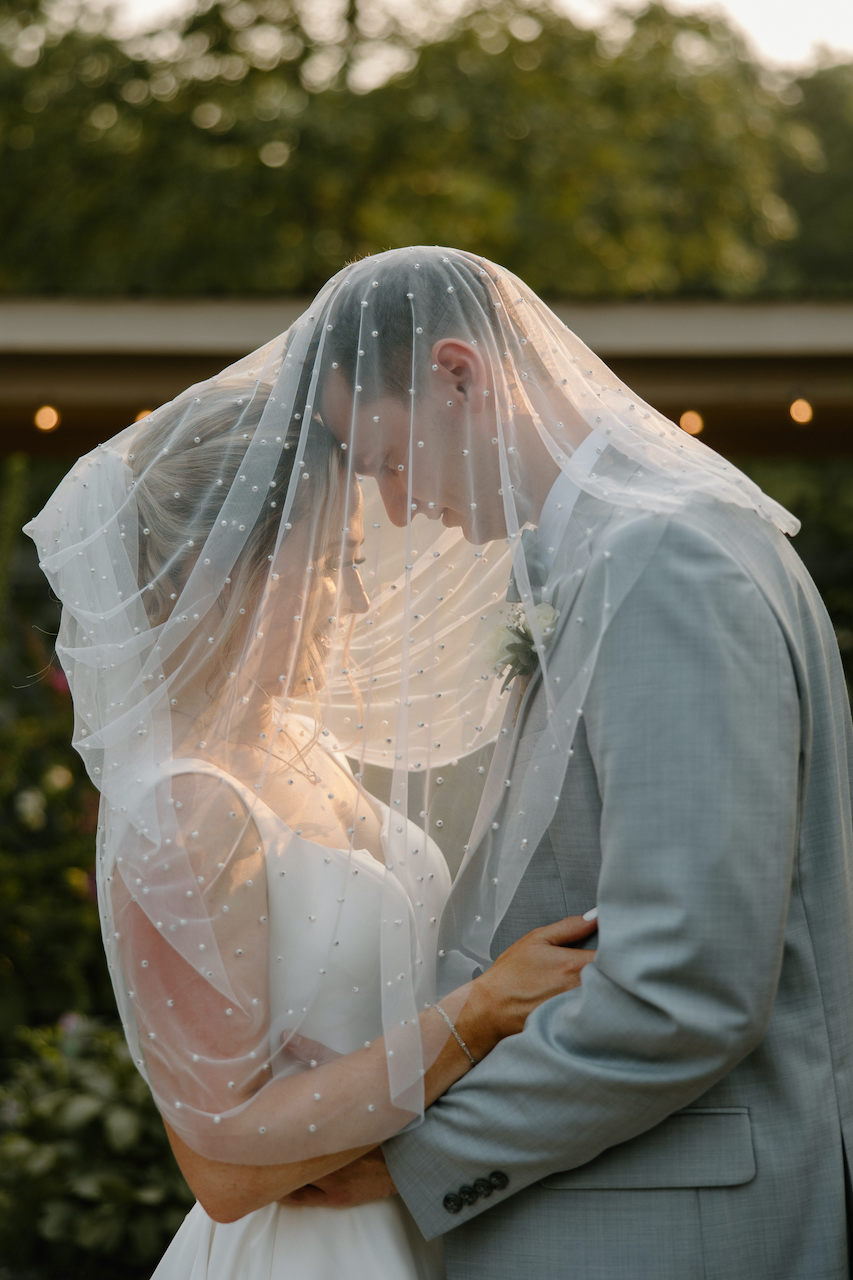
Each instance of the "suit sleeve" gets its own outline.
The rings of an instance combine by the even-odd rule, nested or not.
[[[420,1126],[385,1144],[386,1157],[395,1182],[427,1239],[442,1233],[551,1173],[581,1166],[606,1149],[639,1135],[702,1095],[756,1046],[766,1030],[778,981],[796,846],[801,737],[798,693],[785,638],[766,600],[742,569],[705,537],[673,523],[607,631],[583,715],[602,802],[598,958],[585,969],[581,988],[550,1000],[531,1015],[522,1034],[506,1039],[431,1108]],[[498,1185],[460,1207],[444,1199],[496,1172]]]

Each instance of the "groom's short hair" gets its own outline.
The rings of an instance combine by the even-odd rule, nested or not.
[[[400,251],[395,262],[383,261],[381,271],[373,271],[371,257],[349,266],[350,279],[344,282],[332,304],[324,340],[329,358],[340,369],[351,389],[356,385],[356,362],[367,341],[377,340],[385,344],[380,361],[368,362],[367,367],[381,372],[382,385],[365,385],[362,392],[368,400],[386,393],[407,399],[415,379],[426,370],[412,369],[413,349],[423,351],[423,365],[435,340],[450,337],[482,343],[490,327],[493,334],[498,331],[494,303],[483,277],[487,277],[486,265],[465,255],[425,253],[422,257]],[[457,284],[450,290],[447,283],[456,276]],[[378,275],[381,283],[373,287]],[[359,383],[364,381],[359,370]]]

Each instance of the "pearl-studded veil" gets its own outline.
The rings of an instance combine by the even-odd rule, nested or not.
[[[515,276],[469,252],[415,247],[360,260],[336,275],[288,332],[123,431],[78,462],[28,529],[63,611],[57,649],[75,699],[74,741],[101,796],[97,873],[106,949],[128,1042],[166,1120],[190,1147],[215,1159],[264,1164],[297,1160],[384,1139],[422,1111],[422,1077],[447,1031],[424,1033],[417,1014],[434,998],[438,925],[449,881],[444,858],[478,880],[482,910],[460,925],[445,965],[455,985],[488,963],[491,939],[553,811],[602,638],[672,514],[706,500],[729,503],[792,533],[797,522],[733,468],[638,399]],[[548,713],[533,749],[542,780],[542,803],[506,816],[500,839],[468,840],[481,790],[500,786],[513,724],[528,683],[543,681]],[[562,582],[596,584],[566,665],[553,670],[549,656],[569,612],[550,579],[557,570]],[[574,502],[584,520],[527,556],[521,534]],[[626,529],[626,555],[599,554],[593,526]],[[381,1057],[363,1051],[381,1040]]]

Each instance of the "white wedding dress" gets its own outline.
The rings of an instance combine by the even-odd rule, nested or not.
[[[343,1210],[271,1204],[229,1224],[216,1223],[195,1203],[154,1273],[152,1280],[439,1280],[444,1276],[441,1241],[425,1243],[399,1196]],[[337,851],[305,841],[305,856],[297,859],[301,884],[294,884],[293,833],[239,781],[228,775],[229,783],[252,804],[253,817],[264,842],[269,897],[271,1041],[280,1037],[292,999],[280,977],[282,966],[275,963],[286,940],[292,954],[296,936],[301,968],[311,965],[312,939],[322,933],[304,926],[309,914],[338,911],[330,878],[340,873],[341,860],[357,860],[359,892],[348,896],[345,917],[337,922],[340,944],[328,966],[324,998],[311,1009],[311,1023],[300,1025],[300,1033],[344,1052],[358,1049],[360,1041],[341,1044],[341,1008],[351,1001],[354,988],[379,1011],[379,916],[385,870],[367,851]],[[424,860],[426,909],[438,916],[450,887],[450,874],[439,848],[414,824],[409,822],[409,839]],[[225,776],[206,761],[185,761],[172,767]],[[289,870],[286,879],[273,872],[283,841],[287,844]],[[384,811],[383,839],[391,816],[386,806],[373,802]],[[413,911],[415,905],[405,898],[402,908]]]

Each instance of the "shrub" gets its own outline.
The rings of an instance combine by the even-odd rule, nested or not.
[[[68,1009],[98,1016],[114,1016],[115,1007],[103,953],[94,888],[94,860],[98,800],[76,752],[71,748],[72,712],[67,682],[52,650],[60,610],[38,568],[34,546],[20,532],[20,526],[44,501],[66,468],[64,461],[32,463],[21,455],[11,455],[0,474],[0,667],[4,677],[0,684],[0,1080],[12,1045],[11,1036],[16,1024],[52,1024]]]
[[[72,1275],[78,1280],[141,1280],[148,1277],[193,1200],[172,1156],[162,1124],[145,1085],[133,1064],[121,1032],[77,1015],[67,1015],[54,1028],[18,1030],[18,1055],[0,1092],[0,1254],[13,1276],[45,1280]]]

